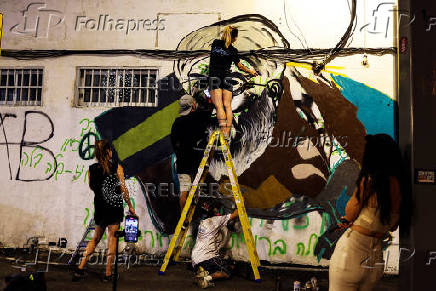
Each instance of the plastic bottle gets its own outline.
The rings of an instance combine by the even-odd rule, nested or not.
[[[294,281],[294,289],[292,290],[297,291],[301,291],[301,283],[298,281]]]

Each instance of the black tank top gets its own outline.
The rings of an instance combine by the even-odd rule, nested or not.
[[[226,76],[230,74],[230,70],[232,62],[236,65],[238,64],[240,60],[238,55],[238,51],[231,43],[226,49],[224,40],[217,39],[213,41],[210,55],[209,72],[209,76]]]
[[[119,180],[117,176],[117,170],[118,164],[114,163],[110,163],[110,173],[108,174],[104,173],[103,167],[98,163],[94,163],[89,167],[90,179],[90,187],[93,191],[95,195],[94,198],[94,202],[95,212],[94,217],[96,225],[108,225],[118,223],[123,220],[123,199]]]

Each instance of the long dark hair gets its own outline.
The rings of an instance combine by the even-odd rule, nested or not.
[[[361,193],[363,198],[363,205],[367,206],[369,199],[372,194],[376,195],[377,199],[377,208],[380,212],[380,219],[383,224],[389,224],[391,216],[391,208],[390,181],[391,177],[395,177],[400,184],[400,190],[404,188],[401,185],[404,178],[404,167],[400,150],[398,145],[388,134],[377,134],[375,135],[368,135],[365,137],[366,141],[361,170],[358,178],[356,184],[358,188],[357,199],[360,202]],[[359,186],[364,178],[363,189]]]
[[[97,140],[95,146],[95,155],[98,162],[102,167],[105,174],[110,174],[110,163],[111,157],[110,159],[109,152],[111,151],[111,147],[109,143],[105,140]]]

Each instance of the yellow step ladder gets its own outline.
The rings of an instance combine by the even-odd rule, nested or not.
[[[250,226],[250,223],[245,209],[244,200],[240,190],[230,151],[222,133],[220,130],[215,130],[211,135],[205,150],[203,158],[201,162],[187,198],[178,223],[158,275],[163,275],[169,263],[172,254],[175,249],[174,260],[178,261],[181,250],[190,224],[198,201],[198,195],[196,195],[198,185],[204,181],[207,174],[209,157],[214,153],[215,147],[214,143],[217,138],[221,144],[220,148],[223,154],[232,188],[234,199],[237,206],[239,218],[242,228],[255,280],[257,282],[261,282],[259,271],[260,262],[255,245]]]

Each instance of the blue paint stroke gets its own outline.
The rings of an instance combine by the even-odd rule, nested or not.
[[[345,211],[346,205],[351,197],[346,194],[347,192],[347,186],[345,186],[342,191],[340,195],[337,199],[336,202],[336,209],[341,217],[344,216],[345,216]]]
[[[357,117],[363,124],[366,129],[367,134],[373,134],[384,133],[389,135],[395,139],[394,112],[394,107],[398,105],[387,95],[362,83],[357,82],[349,78],[338,75],[331,74],[332,79],[339,85],[342,95],[349,101],[358,108]]]

